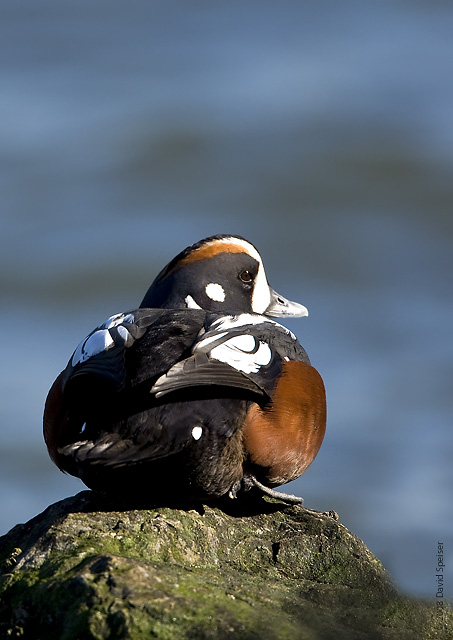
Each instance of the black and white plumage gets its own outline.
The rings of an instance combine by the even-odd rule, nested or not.
[[[287,301],[268,287],[258,252],[242,239],[222,236],[197,243],[159,274],[139,309],[110,317],[81,342],[49,392],[45,410],[44,431],[50,455],[60,469],[80,477],[90,488],[153,499],[206,499],[235,494],[255,483],[270,488],[295,478],[310,464],[321,443],[325,427],[325,399],[322,381],[292,332],[261,313],[272,307],[277,314],[307,315],[304,307]],[[240,300],[248,292],[248,303],[233,303],[244,308],[218,311],[224,300]],[[193,277],[195,268],[199,275],[191,287],[188,269]],[[143,307],[155,301],[160,301],[160,308]],[[211,299],[210,309],[199,308],[201,302],[208,307],[205,297]],[[244,281],[231,273],[248,274]],[[294,407],[295,419],[287,419]]]

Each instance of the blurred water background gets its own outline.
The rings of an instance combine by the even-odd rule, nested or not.
[[[325,442],[313,466],[287,489],[304,495],[306,507],[338,510],[341,521],[368,544],[407,593],[435,598],[437,542],[444,542],[446,555],[445,593],[453,596],[453,443],[452,426],[453,216],[453,4],[436,0],[414,1],[228,2],[60,2],[56,0],[3,0],[0,7],[1,86],[0,123],[0,287],[2,324],[0,334],[0,534],[35,515],[51,503],[85,488],[78,480],[61,474],[49,461],[41,436],[41,418],[46,392],[81,338],[112,313],[136,307],[157,271],[186,245],[213,233],[242,234],[260,248],[271,284],[280,292],[309,306],[310,317],[288,322],[325,379],[330,419]]]

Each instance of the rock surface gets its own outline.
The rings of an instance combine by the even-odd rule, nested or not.
[[[278,502],[261,500],[243,505],[229,500],[229,504],[179,509],[165,507],[137,509],[115,503],[87,490],[53,505],[26,524],[18,525],[0,540],[0,638],[23,638],[36,640],[131,639],[217,639],[235,638],[246,640],[421,640],[453,638],[453,612],[403,597],[397,592],[382,566],[361,541],[327,514],[317,514],[298,507],[289,507]]]

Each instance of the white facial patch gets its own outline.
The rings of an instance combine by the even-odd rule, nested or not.
[[[252,297],[252,312],[259,314],[263,314],[269,306],[271,301],[271,295],[261,256],[254,246],[245,240],[234,236],[229,236],[224,238],[214,240],[211,244],[224,244],[225,246],[232,245],[243,248],[244,252],[257,261],[259,265],[258,271],[254,286]],[[206,289],[206,294],[214,300],[224,302],[224,297],[221,301],[216,297],[211,296]]]
[[[253,245],[246,241],[238,238],[225,239],[240,246],[243,246],[245,251],[258,262],[259,266],[252,297],[252,311],[259,314],[263,314],[270,304],[271,299],[271,295],[269,286],[260,254]]]
[[[225,298],[225,292],[223,288],[220,284],[216,283],[210,283],[206,285],[205,290],[207,296],[214,301],[219,302],[224,302]]]
[[[259,314],[263,314],[269,306],[271,301],[271,296],[269,284],[268,284],[263,264],[260,259],[260,262],[252,296],[252,311]]]
[[[203,430],[202,431],[202,427],[198,426],[194,426],[192,430],[192,438],[193,436],[194,440],[198,440],[201,438]]]

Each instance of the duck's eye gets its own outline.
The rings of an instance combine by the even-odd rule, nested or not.
[[[247,270],[243,270],[239,275],[240,280],[245,283],[250,283],[253,281],[253,277],[251,273]]]

